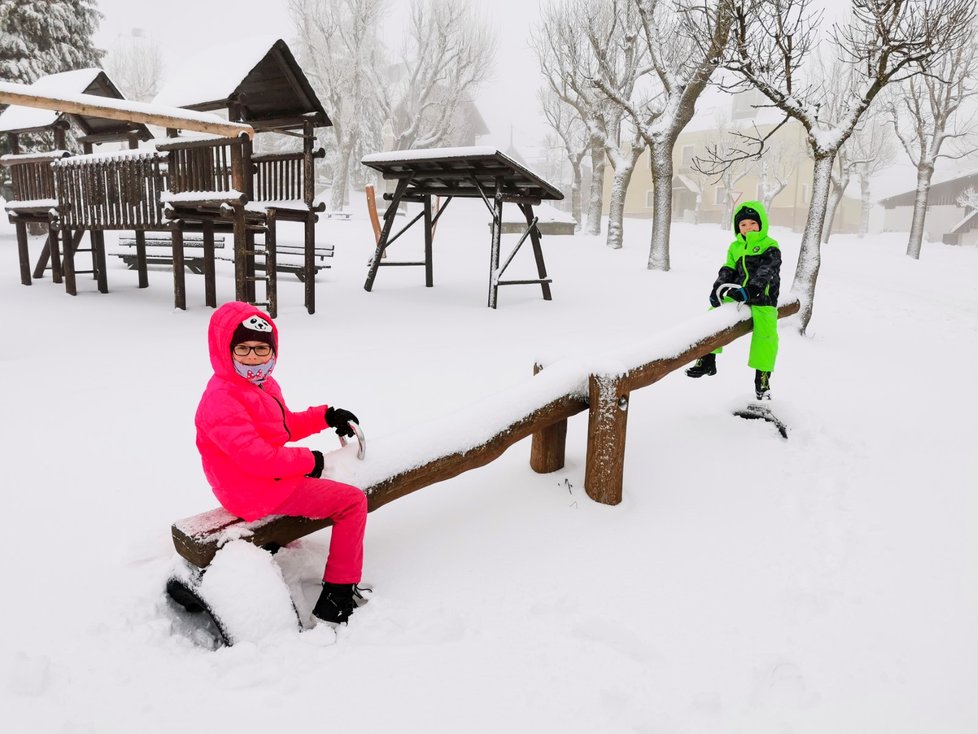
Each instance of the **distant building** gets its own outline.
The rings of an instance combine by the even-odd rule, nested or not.
[[[679,136],[674,151],[673,206],[673,221],[680,222],[718,223],[730,207],[724,185],[715,177],[709,177],[694,171],[693,160],[697,157],[705,157],[708,146],[718,143],[717,118],[725,118],[730,132],[738,130],[768,132],[777,124],[768,108],[754,108],[760,101],[755,93],[742,93],[732,96],[724,95],[719,98],[715,107],[703,107]],[[801,125],[791,121],[775,135],[786,148],[794,163],[784,189],[776,196],[768,213],[771,224],[799,231],[804,228],[810,204],[813,163],[807,152],[808,146],[804,130]],[[625,216],[651,217],[653,212],[653,189],[647,148],[638,160],[626,195]],[[751,163],[750,172],[731,186],[734,204],[747,200],[761,200],[761,161]],[[836,233],[850,233],[858,231],[860,219],[860,204],[854,197],[844,196],[836,212],[832,231]],[[609,199],[614,172],[609,164],[605,170],[605,202]],[[850,192],[856,184],[853,179],[850,183]]]
[[[960,206],[957,202],[961,195],[969,189],[978,190],[978,170],[932,184],[929,191],[927,214],[924,227],[925,239],[955,245],[978,245],[978,211]],[[899,194],[882,199],[879,203],[884,208],[883,231],[910,231],[917,190],[911,189]]]

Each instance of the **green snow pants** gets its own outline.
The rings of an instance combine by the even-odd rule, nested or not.
[[[753,326],[752,335],[749,353],[748,366],[752,369],[769,372],[773,372],[778,350],[779,341],[777,332],[778,312],[776,307],[770,306],[749,306],[752,312]],[[721,354],[722,347],[712,353]]]

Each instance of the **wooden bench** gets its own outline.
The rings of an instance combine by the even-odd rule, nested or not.
[[[294,274],[300,282],[305,282],[304,250],[301,245],[285,245],[279,244],[275,246],[276,260],[276,272]],[[314,262],[313,269],[315,273],[332,266],[326,260],[333,257],[334,251],[334,245],[326,245],[314,248]],[[233,256],[227,253],[219,253],[215,255],[215,259],[233,262]],[[264,262],[255,262],[255,271],[265,271]],[[282,261],[283,254],[288,260]],[[257,253],[261,255],[261,249]]]
[[[172,266],[172,243],[170,235],[161,235],[145,234],[146,252],[146,264]],[[204,274],[203,237],[194,235],[185,235],[183,241],[185,250],[184,259],[185,268],[198,275]],[[126,265],[129,270],[138,270],[138,257],[134,251],[115,253]],[[120,237],[118,243],[120,247],[135,248],[137,243],[135,237]],[[224,236],[216,236],[214,243],[215,249],[225,247]]]
[[[277,257],[276,272],[293,274],[304,283],[303,247],[298,245],[279,245],[275,249]],[[146,235],[146,265],[159,265],[172,266],[172,244],[169,236],[152,236]],[[195,274],[204,274],[203,237],[194,235],[185,235],[183,240],[185,249],[184,258],[185,267]],[[315,248],[314,272],[332,267],[326,260],[333,257],[334,245],[328,245]],[[224,237],[215,236],[215,259],[233,263],[233,255],[225,246]],[[114,253],[132,270],[137,269],[137,255],[133,252]],[[134,248],[136,244],[135,239],[126,237],[118,240],[121,247]],[[264,271],[264,262],[256,262],[255,267],[257,271]],[[282,260],[283,254],[288,259]]]

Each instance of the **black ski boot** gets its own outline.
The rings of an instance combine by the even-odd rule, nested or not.
[[[766,371],[756,370],[754,383],[755,385],[755,392],[757,400],[771,400],[770,387],[770,380],[771,372]]]
[[[356,589],[355,584],[334,584],[323,581],[323,588],[319,598],[313,610],[313,616],[322,621],[338,624],[345,624],[356,607],[354,596]]]
[[[717,374],[716,361],[716,354],[710,353],[696,361],[694,365],[686,370],[686,375],[693,378],[698,378],[707,375],[712,376]]]

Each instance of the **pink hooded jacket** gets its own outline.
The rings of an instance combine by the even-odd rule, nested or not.
[[[233,366],[230,344],[235,328],[247,318],[256,315],[272,324],[277,359],[281,351],[277,327],[269,316],[250,304],[230,301],[217,309],[210,321],[208,337],[210,358],[214,371],[200,400],[195,419],[197,434],[196,443],[201,455],[205,475],[221,505],[236,516],[251,521],[267,515],[294,491],[299,480],[314,469],[315,461],[312,450],[302,447],[285,447],[287,442],[296,441],[326,429],[325,404],[293,414],[286,405],[280,387],[271,376],[260,387],[238,375]]]

